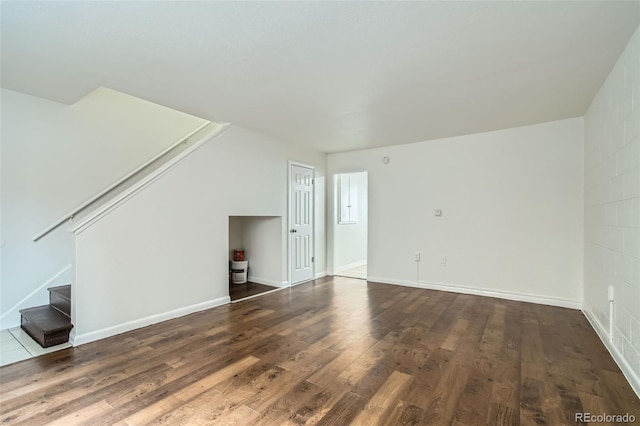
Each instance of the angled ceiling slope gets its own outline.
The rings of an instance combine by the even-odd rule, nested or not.
[[[405,143],[582,116],[640,21],[640,1],[452,2],[2,2],[2,84],[5,88],[69,104],[101,85],[207,119],[232,122],[292,142],[309,144],[327,153]]]

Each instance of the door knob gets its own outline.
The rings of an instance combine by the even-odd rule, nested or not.
[[[298,231],[295,229],[291,229],[290,231],[291,233],[295,233]]]

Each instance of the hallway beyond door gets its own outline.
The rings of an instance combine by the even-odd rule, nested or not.
[[[363,265],[344,270],[337,273],[334,275],[345,277],[367,280],[367,265],[366,263]]]

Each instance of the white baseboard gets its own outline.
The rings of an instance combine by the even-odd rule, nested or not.
[[[368,276],[367,279],[368,282],[373,282],[387,284],[406,286],[413,287],[426,288],[412,281],[406,281],[394,279],[385,278],[381,277],[376,277]]]
[[[412,287],[436,290],[489,297],[499,298],[509,300],[520,301],[553,306],[563,307],[573,309],[582,309],[582,302],[578,300],[574,300],[542,296],[512,292],[507,292],[455,285],[443,283],[427,282],[416,282],[396,280],[378,277],[368,277],[368,281],[407,286]]]
[[[586,305],[581,310],[590,324],[614,360],[621,370],[623,374],[638,397],[640,397],[640,379],[625,359],[617,347],[615,347],[608,337],[606,330],[603,326],[592,313]]]
[[[312,277],[312,278],[301,281],[300,282],[292,283],[289,286],[291,287],[307,283],[312,282],[315,278]]]
[[[336,266],[334,269],[335,273],[337,273],[350,269],[362,266],[367,265],[367,259],[365,259],[359,261],[344,265],[340,266]]]
[[[249,281],[259,284],[267,285],[275,287],[282,287],[283,282],[268,279],[260,277],[250,276],[249,275],[248,280]]]
[[[322,278],[327,276],[327,272],[325,271],[321,272],[315,274],[315,279],[317,279]]]
[[[226,296],[220,298],[176,309],[166,312],[131,321],[102,329],[78,335],[74,333],[75,327],[72,331],[70,338],[70,342],[75,346],[84,344],[116,335],[139,328],[187,315],[193,313],[230,303],[230,297]]]

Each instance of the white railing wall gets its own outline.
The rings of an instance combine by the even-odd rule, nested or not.
[[[114,197],[103,203],[97,208],[92,210],[90,213],[75,221],[72,231],[77,234],[107,214],[112,210],[161,177],[173,168],[194,151],[207,142],[222,133],[229,125],[229,123],[219,124],[211,122],[201,128],[191,136],[195,142],[186,149],[180,152],[169,160],[163,163],[151,173],[146,175],[124,190],[120,192]]]
[[[67,213],[63,216],[32,237],[33,242],[38,241],[49,233],[95,204],[133,178],[146,170],[151,166],[170,154],[183,144],[187,143],[195,135],[203,129],[213,124],[217,126],[217,124],[211,122],[207,122],[193,131],[185,137],[176,142],[135,169],[123,177]]]

